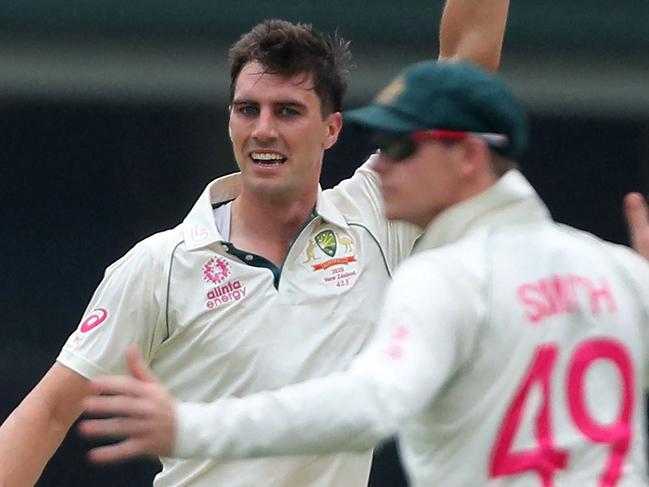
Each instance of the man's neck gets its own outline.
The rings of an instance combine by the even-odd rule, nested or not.
[[[232,211],[230,241],[239,249],[249,251],[264,257],[279,266],[284,262],[289,247],[315,207],[315,194],[288,202],[263,198],[248,197],[243,193],[232,202]]]

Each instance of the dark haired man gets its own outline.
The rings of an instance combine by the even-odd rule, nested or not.
[[[515,165],[527,142],[525,115],[509,91],[493,76],[469,64],[426,61],[407,68],[373,105],[348,113],[348,119],[377,131],[380,152],[375,167],[381,178],[387,218],[406,220],[425,230],[415,247],[413,256],[401,265],[387,291],[376,334],[345,372],[242,398],[223,398],[210,404],[173,403],[133,352],[129,357],[133,377],[101,378],[95,384],[96,389],[127,396],[95,397],[87,402],[91,413],[131,416],[120,420],[90,420],[81,427],[88,434],[131,437],[122,443],[97,452],[99,458],[126,458],[135,454],[172,454],[180,457],[205,456],[226,459],[295,454],[330,454],[337,451],[360,451],[395,433],[399,435],[401,455],[413,486],[465,487],[470,486],[551,487],[566,486],[639,487],[648,485],[645,436],[647,378],[649,370],[649,264],[627,247],[607,243],[589,234],[553,222],[545,205]],[[636,242],[647,230],[647,208],[636,194],[627,198],[629,219],[634,228]],[[151,406],[142,416],[129,414],[129,404],[139,402]]]
[[[252,63],[260,64],[266,73],[287,77],[297,74],[312,75],[313,84],[312,88],[320,100],[322,116],[342,111],[342,101],[347,88],[348,63],[352,59],[348,43],[337,34],[330,36],[313,29],[311,25],[301,24],[296,25],[286,21],[275,19],[260,23],[243,35],[229,50],[230,77],[231,81],[230,90],[231,100],[234,96],[237,80],[243,68]]]
[[[176,397],[189,401],[212,401],[224,396],[240,396],[320,376],[344,368],[358,352],[372,329],[382,291],[394,266],[409,253],[419,230],[410,224],[388,222],[383,216],[379,186],[372,160],[359,168],[353,177],[331,190],[321,191],[318,184],[324,151],[335,143],[342,125],[341,102],[345,89],[347,46],[341,39],[324,36],[307,25],[271,20],[258,25],[240,39],[231,50],[232,78],[229,132],[240,173],[221,178],[211,183],[180,226],[142,241],[107,270],[77,331],[69,338],[55,364],[0,429],[0,485],[7,487],[32,485],[78,415],[89,392],[89,379],[108,373],[124,372],[124,351],[134,343],[158,377]],[[155,486],[361,486],[367,483],[371,452],[220,462],[209,459],[162,459],[163,471],[156,477]],[[498,64],[508,1],[449,0],[443,17],[440,43],[442,57],[464,57],[493,68]]]

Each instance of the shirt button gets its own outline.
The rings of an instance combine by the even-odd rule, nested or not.
[[[248,253],[245,257],[246,262],[247,261],[251,261],[253,260],[253,256],[249,254]]]

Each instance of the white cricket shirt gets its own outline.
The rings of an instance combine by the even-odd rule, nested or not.
[[[367,340],[377,316],[380,300],[392,268],[409,253],[418,232],[414,227],[385,221],[377,176],[366,164],[334,189],[319,192],[315,215],[295,238],[281,270],[262,257],[236,249],[221,237],[214,222],[213,205],[236,198],[239,190],[239,175],[226,176],[209,185],[181,226],[143,240],[107,270],[77,331],[70,336],[57,361],[89,378],[107,374],[125,373],[125,350],[130,343],[137,343],[150,367],[174,396],[186,401],[210,402],[225,396],[240,396],[278,387],[345,369]],[[237,487],[366,486],[372,452],[368,450],[359,454],[305,455],[297,457],[233,461],[162,459],[163,470],[155,479],[155,486]]]
[[[599,487],[646,487],[645,416],[644,393],[647,382],[649,307],[649,264],[629,249],[601,241],[594,236],[552,222],[543,203],[520,173],[511,170],[490,190],[448,209],[431,224],[416,246],[416,254],[400,267],[390,285],[376,335],[347,371],[294,386],[241,399],[224,399],[212,404],[180,404],[176,454],[183,456],[200,454],[228,458],[300,452],[329,453],[343,449],[361,451],[380,439],[398,432],[402,458],[413,486]]]

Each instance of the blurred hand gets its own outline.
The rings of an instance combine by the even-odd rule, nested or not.
[[[173,398],[153,375],[143,361],[136,346],[130,346],[127,352],[127,363],[131,376],[121,376],[101,377],[91,382],[94,394],[85,401],[86,412],[92,415],[109,416],[104,419],[90,419],[82,421],[79,426],[79,430],[82,435],[89,438],[101,438],[122,439],[118,443],[94,448],[87,453],[91,462],[104,463],[124,460],[143,455],[154,456],[169,456],[173,448],[176,428],[176,404]]]
[[[630,193],[625,196],[624,205],[625,215],[633,248],[646,259],[649,260],[649,208],[645,199],[640,193]]]

